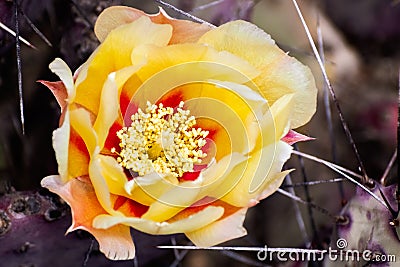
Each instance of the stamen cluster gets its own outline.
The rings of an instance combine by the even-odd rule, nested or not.
[[[171,174],[177,178],[182,177],[184,173],[193,171],[195,164],[201,163],[202,159],[207,156],[201,149],[206,143],[205,139],[208,134],[208,131],[193,127],[196,123],[194,116],[190,116],[190,110],[183,110],[184,102],[182,101],[176,109],[169,107],[164,107],[161,102],[158,106],[147,101],[147,109],[143,112],[139,107],[138,112],[131,116],[132,123],[130,127],[124,127],[116,133],[120,141],[120,146],[121,150],[117,159],[120,165],[127,169],[136,172],[141,176],[145,175],[154,171],[160,173],[167,174]],[[111,152],[116,153],[115,147]]]

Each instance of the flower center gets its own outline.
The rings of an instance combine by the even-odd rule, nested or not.
[[[141,176],[145,175],[154,171],[165,174],[171,174],[177,178],[182,177],[184,173],[193,171],[195,163],[201,163],[202,159],[207,156],[201,149],[206,143],[205,137],[208,135],[208,131],[193,127],[196,123],[194,116],[190,116],[190,110],[183,110],[184,102],[181,102],[176,110],[170,107],[164,107],[161,102],[158,106],[147,102],[147,107],[144,113],[139,107],[138,112],[131,116],[132,123],[130,127],[124,127],[116,133],[120,141],[119,145],[121,150],[117,159],[120,165],[125,168],[136,172]],[[115,147],[111,152],[116,153]]]

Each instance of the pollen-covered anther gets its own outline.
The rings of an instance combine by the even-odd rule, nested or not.
[[[132,122],[131,127],[124,127],[116,133],[120,141],[119,145],[121,149],[119,154],[114,147],[111,152],[118,154],[117,160],[121,166],[137,173],[142,176],[155,171],[164,174],[170,174],[178,178],[183,176],[184,173],[193,171],[195,164],[201,163],[202,159],[207,156],[201,149],[206,143],[205,139],[209,132],[199,128],[194,128],[196,121],[194,116],[190,116],[190,111],[183,109],[184,102],[180,102],[179,106],[175,109],[168,107],[164,107],[161,102],[158,106],[147,101],[147,109],[143,112],[139,107],[138,112],[131,116]]]

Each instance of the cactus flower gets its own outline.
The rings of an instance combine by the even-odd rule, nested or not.
[[[42,179],[42,185],[63,198],[71,206],[73,222],[68,232],[81,228],[91,233],[99,241],[100,250],[109,258],[115,260],[132,259],[136,253],[129,228],[156,235],[183,233],[197,246],[211,246],[246,234],[243,224],[247,210],[277,190],[288,171],[282,171],[282,166],[291,154],[291,145],[298,136],[291,130],[307,123],[316,109],[316,90],[313,76],[308,68],[278,48],[270,36],[253,24],[243,21],[233,21],[214,28],[204,24],[170,18],[163,10],[153,16],[129,7],[118,6],[105,9],[95,24],[95,33],[101,43],[86,62],[74,74],[60,58],[50,63],[50,69],[60,77],[60,82],[40,81],[54,93],[61,108],[60,127],[53,132],[53,144],[60,174]],[[283,139],[289,133],[290,143]]]

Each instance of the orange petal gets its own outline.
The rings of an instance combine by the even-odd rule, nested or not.
[[[210,30],[209,26],[185,20],[181,20],[170,18],[167,14],[161,7],[159,13],[150,15],[140,10],[134,8],[123,6],[114,6],[106,9],[99,15],[95,25],[95,33],[98,39],[103,42],[111,30],[121,25],[134,21],[143,16],[149,17],[154,23],[161,24],[170,24],[173,28],[173,34],[170,42],[171,44],[176,43],[195,42],[206,32]]]
[[[62,113],[64,109],[67,104],[68,94],[65,86],[63,82],[62,81],[52,82],[41,80],[37,81],[44,85],[49,89],[50,89],[57,101],[61,109],[61,111]]]
[[[61,197],[70,205],[73,218],[73,223],[66,233],[68,233],[77,229],[82,229],[91,233],[99,243],[100,249],[109,259],[116,260],[120,260],[133,259],[135,255],[135,248],[130,234],[130,230],[128,226],[120,225],[116,225],[107,229],[97,229],[92,226],[93,219],[98,215],[106,213],[97,200],[95,193],[91,184],[78,179],[73,179],[64,185],[58,176],[48,176],[42,180],[41,185],[47,188]]]

